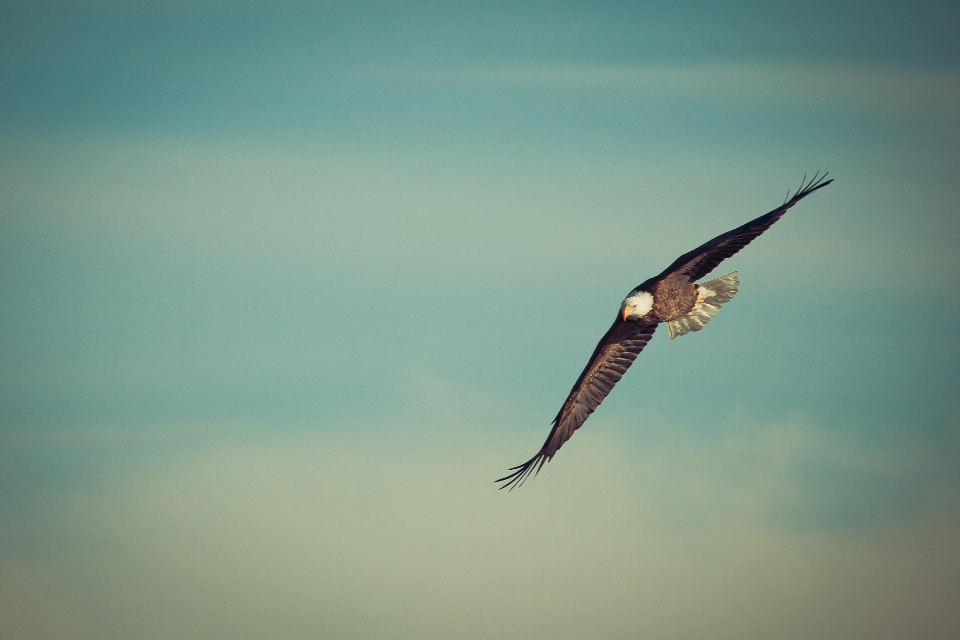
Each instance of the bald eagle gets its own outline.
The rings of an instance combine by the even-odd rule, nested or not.
[[[637,286],[623,300],[613,324],[601,339],[552,423],[552,428],[544,444],[535,456],[521,465],[509,469],[512,473],[495,481],[504,483],[500,489],[521,486],[531,473],[535,476],[601,403],[651,339],[658,324],[667,323],[670,339],[703,328],[738,291],[736,272],[699,284],[695,282],[708,274],[724,260],[732,256],[769,228],[800,200],[833,181],[817,174],[808,182],[805,177],[799,189],[778,208],[716,238],[681,256],[661,273]]]

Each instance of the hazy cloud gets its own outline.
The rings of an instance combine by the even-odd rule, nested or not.
[[[746,430],[727,423],[705,442],[679,425],[654,424],[644,447],[622,446],[620,430],[583,432],[531,484],[509,494],[496,491],[491,480],[510,452],[484,435],[483,426],[455,410],[447,414],[466,439],[397,447],[398,432],[414,433],[422,419],[388,417],[362,435],[331,437],[304,433],[242,442],[222,440],[199,451],[171,456],[118,472],[110,486],[71,492],[42,515],[19,525],[37,536],[31,551],[4,555],[0,604],[5,634],[21,637],[241,637],[327,635],[342,637],[564,637],[640,635],[674,638],[707,635],[724,638],[809,637],[897,638],[912,634],[946,639],[956,627],[959,497],[953,475],[923,489],[916,507],[857,524],[828,523],[831,503],[814,503],[830,494],[857,494],[887,475],[902,480],[937,462],[929,450],[866,447],[801,421]],[[796,474],[812,461],[841,473],[820,488]],[[794,511],[810,521],[790,524],[779,516]],[[850,484],[846,471],[867,473]]]

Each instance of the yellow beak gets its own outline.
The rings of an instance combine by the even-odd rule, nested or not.
[[[622,318],[625,322],[626,321],[631,307],[625,305],[622,310]]]

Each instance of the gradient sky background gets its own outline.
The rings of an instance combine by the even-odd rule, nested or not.
[[[943,639],[960,637],[960,178],[960,5],[954,2],[526,3],[371,3],[66,0],[0,5],[0,636],[7,638],[373,638]],[[814,170],[828,170],[837,182],[803,201],[763,237],[713,273],[740,270],[741,292],[704,331],[671,341],[659,333],[608,400],[535,480],[508,494],[492,481],[538,450],[554,414],[627,292],[689,249],[780,204]]]

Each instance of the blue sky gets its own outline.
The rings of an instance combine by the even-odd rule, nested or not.
[[[332,637],[953,638],[960,632],[958,355],[960,200],[960,55],[957,7],[933,3],[661,3],[337,3],[103,2],[41,2],[0,11],[0,635],[19,638]],[[741,290],[704,331],[670,341],[658,334],[605,403],[536,479],[512,493],[497,492],[493,480],[538,450],[556,410],[627,292],[689,249],[778,205],[807,171],[835,178],[714,275],[739,270]]]

